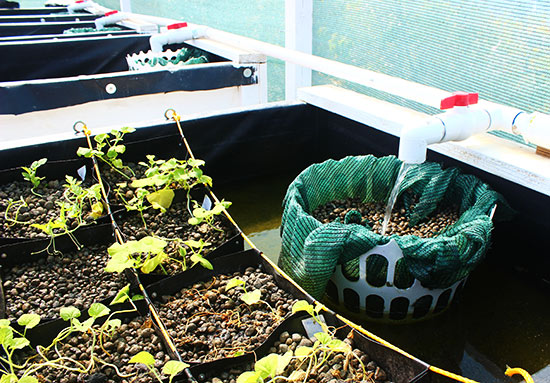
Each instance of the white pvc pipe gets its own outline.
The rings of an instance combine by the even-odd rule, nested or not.
[[[98,18],[94,21],[96,30],[100,30],[103,29],[107,25],[111,25],[121,21],[129,17],[128,16],[127,14],[123,12],[118,12],[99,18]]]
[[[375,89],[416,101],[423,104],[438,107],[442,98],[448,97],[450,93],[442,90],[368,70],[305,53],[289,49],[272,44],[206,27],[206,34],[207,38],[245,49],[257,51],[266,55],[318,71],[333,76]]]

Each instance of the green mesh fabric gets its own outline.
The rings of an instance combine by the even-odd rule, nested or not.
[[[118,27],[107,27],[100,30],[98,30],[94,28],[74,28],[68,29],[63,31],[63,34],[76,34],[87,33],[102,32],[117,31],[121,31],[122,29]]]
[[[446,228],[444,232],[433,238],[420,238],[412,235],[400,236],[384,236],[372,231],[367,224],[358,222],[354,214],[348,214],[343,223],[336,221],[324,225],[309,214],[316,208],[333,200],[354,197],[362,197],[364,202],[387,201],[402,163],[393,156],[378,158],[370,156],[347,157],[339,161],[331,160],[310,166],[299,175],[288,188],[283,204],[284,209],[281,230],[282,244],[279,266],[316,298],[320,298],[337,264],[342,264],[344,273],[351,277],[358,277],[358,257],[378,245],[386,244],[392,237],[402,249],[404,257],[397,269],[398,279],[401,269],[402,280],[409,280],[414,277],[430,288],[444,288],[467,276],[483,257],[489,245],[492,222],[488,214],[497,202],[506,209],[506,204],[497,193],[475,177],[463,174],[457,169],[443,169],[436,163],[425,163],[409,168],[399,190],[398,200],[411,194],[403,191],[408,190],[421,197],[408,213],[412,226],[425,219],[439,207],[454,204],[460,207],[460,217],[456,223]],[[388,265],[382,260],[374,259],[367,263],[367,279],[378,280]]]
[[[170,58],[164,57],[153,57],[145,61],[140,60],[136,61],[136,64],[153,67],[158,65],[161,66],[165,66],[169,64],[178,65],[190,65],[194,64],[207,63],[208,60],[203,51],[192,48],[191,49],[181,48],[174,57]]]

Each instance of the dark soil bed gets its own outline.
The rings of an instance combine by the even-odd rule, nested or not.
[[[386,235],[413,235],[424,238],[433,237],[437,235],[448,226],[454,223],[459,217],[457,206],[450,206],[437,210],[425,221],[413,227],[409,227],[409,219],[404,206],[396,204],[392,212]],[[345,217],[350,211],[355,210],[361,214],[361,220],[372,228],[373,231],[380,233],[385,214],[386,204],[381,202],[362,203],[360,198],[350,198],[345,200],[335,200],[316,208],[311,215],[323,223],[330,223],[337,219],[343,222]],[[359,223],[356,220],[351,223]]]
[[[43,318],[56,318],[59,314],[59,309],[64,306],[74,306],[81,310],[87,308],[90,304],[115,295],[127,283],[123,274],[107,273],[103,271],[108,258],[106,246],[91,246],[81,250],[60,255],[42,257],[36,262],[18,265],[4,270],[3,285],[6,301],[7,318],[12,319],[17,318],[26,313],[34,313],[39,315]]]
[[[145,365],[128,363],[131,357],[142,351],[147,351],[155,357],[156,363],[155,367],[160,371],[162,367],[170,358],[163,348],[162,342],[151,326],[151,321],[141,317],[130,320],[125,320],[121,326],[109,337],[104,340],[104,350],[97,344],[94,349],[96,357],[107,363],[117,366],[121,375],[132,375],[128,377],[118,376],[116,370],[111,366],[103,365],[96,361],[94,368],[87,373],[75,372],[47,367],[39,371],[40,382],[73,383],[85,382],[118,383],[142,382],[146,383],[157,382],[150,374]],[[58,346],[61,356],[71,358],[86,365],[90,362],[91,338],[88,334],[76,333]],[[57,358],[53,351],[47,355],[50,360]],[[69,363],[64,364],[70,368],[76,365]]]
[[[308,362],[294,357],[281,376],[288,377],[294,372],[295,381],[313,383],[367,382],[376,383],[390,382],[391,380],[384,370],[379,367],[376,362],[371,360],[367,354],[358,349],[353,349],[354,356],[346,357],[344,353],[336,352],[318,369],[311,369],[308,376],[306,372],[308,368]],[[284,331],[269,351],[276,354],[283,355],[290,350],[295,351],[299,346],[311,347],[316,340],[314,336],[310,339],[299,333],[290,334]],[[252,363],[240,366],[236,366],[225,371],[198,377],[199,381],[207,383],[235,383],[240,374],[246,371],[254,371]],[[353,339],[345,339],[346,343],[353,347]],[[285,382],[282,378],[276,382]]]
[[[183,359],[187,361],[202,362],[236,355],[246,351],[251,351],[263,343],[284,317],[288,316],[295,301],[290,295],[275,284],[273,276],[263,273],[258,269],[249,267],[244,274],[220,275],[206,282],[202,282],[181,290],[173,297],[164,297],[162,305],[157,303],[160,316],[173,339]],[[240,299],[243,293],[242,288],[234,288],[226,291],[227,282],[235,277],[242,279],[248,292],[258,289],[262,292],[260,297],[272,307],[275,313],[263,302],[249,306]]]

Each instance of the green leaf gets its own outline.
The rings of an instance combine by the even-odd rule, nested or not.
[[[19,338],[13,338],[9,343],[10,347],[14,349],[21,349],[25,347],[30,345],[30,343],[28,339],[21,337],[17,337]]]
[[[155,360],[153,356],[148,352],[144,351],[140,351],[139,353],[135,355],[130,359],[128,363],[140,363],[150,367],[150,366],[154,366],[155,362]]]
[[[92,155],[92,149],[88,148],[80,147],[77,150],[77,155],[80,156],[87,158],[90,158]]]
[[[11,324],[9,320],[7,319],[0,319],[0,327],[9,327]]]
[[[200,255],[196,254],[192,254],[190,258],[191,262],[192,262],[195,264],[199,263],[202,267],[207,269],[209,270],[213,270],[213,265],[206,259]]]
[[[351,346],[344,342],[344,341],[337,339],[332,339],[327,345],[329,348],[335,352],[339,352],[346,353],[351,351]]]
[[[293,314],[300,311],[305,311],[311,315],[313,316],[314,312],[314,310],[313,306],[306,301],[304,300],[300,300],[296,302],[295,302],[292,308],[292,312]]]
[[[122,323],[120,319],[112,319],[104,323],[103,327],[109,332],[120,327]]]
[[[88,314],[92,317],[96,319],[98,318],[109,314],[111,310],[106,306],[100,303],[93,303],[88,310]]]
[[[283,356],[279,356],[277,366],[275,373],[277,375],[279,375],[283,373],[286,368],[292,360],[293,356],[293,352],[289,349]]]
[[[148,236],[141,239],[137,242],[140,251],[145,253],[149,252],[155,254],[162,252],[166,246],[167,242],[161,239],[154,237]]]
[[[44,158],[37,160],[32,163],[31,165],[31,169],[35,170],[39,167],[43,165],[47,162],[47,158]]]
[[[39,383],[38,379],[32,376],[25,376],[21,378],[18,383]]]
[[[255,304],[259,302],[261,298],[261,291],[258,289],[254,290],[254,291],[246,293],[241,296],[241,300],[243,300],[246,304],[251,305]]]
[[[139,294],[136,294],[132,296],[132,301],[134,301],[143,300],[144,298],[144,296]]]
[[[194,159],[192,158],[187,161],[189,165],[189,166],[194,167],[199,167],[204,165],[205,163],[205,161],[198,159]]]
[[[238,278],[234,278],[229,281],[228,282],[225,288],[226,291],[238,286],[245,285],[245,281],[242,280]]]
[[[14,374],[5,374],[7,375],[3,375],[0,379],[0,383],[17,383],[18,381],[18,379],[16,375]]]
[[[210,243],[206,242],[201,241],[203,240],[198,241],[194,240],[187,240],[183,242],[186,245],[191,248],[201,248],[201,247],[210,245]]]
[[[60,310],[60,315],[63,320],[68,321],[71,319],[80,317],[81,313],[77,308],[73,306],[68,306],[70,307],[62,307]]]
[[[123,167],[123,163],[121,159],[114,159],[111,161],[113,166],[118,169],[124,168]]]
[[[264,381],[261,376],[258,372],[254,372],[249,371],[242,373],[237,379],[237,383],[255,383],[262,382]]]
[[[91,205],[91,214],[92,218],[96,219],[100,217],[102,217],[101,216],[103,212],[103,204],[99,201]]]
[[[303,358],[308,356],[309,355],[313,352],[313,348],[311,347],[304,346],[300,346],[296,348],[295,352],[295,356],[299,358]]]
[[[37,314],[24,314],[18,319],[17,323],[21,326],[25,327],[29,329],[34,327],[39,324],[41,319],[39,315]]]
[[[105,272],[115,272],[119,273],[123,271],[128,268],[135,268],[135,260],[127,257],[127,256],[122,254],[118,254],[112,257],[107,263],[105,268]]]
[[[109,135],[108,133],[100,133],[102,134],[97,134],[94,138],[94,139],[97,143],[101,143],[110,136]]]
[[[81,322],[77,319],[73,319],[72,323],[76,331],[85,332],[86,332],[91,329],[92,325],[94,324],[95,318],[91,317],[86,320],[87,321]]]
[[[331,341],[333,338],[328,334],[323,332],[319,332],[313,335],[324,345],[328,345]]]
[[[13,331],[11,327],[1,327],[0,330],[0,344],[5,345],[9,345],[11,341],[13,338]]]
[[[245,352],[242,350],[238,350],[240,351],[237,351],[231,356],[236,357],[243,355],[244,355]]]
[[[168,258],[168,256],[164,253],[159,253],[159,254],[145,261],[141,268],[141,271],[146,274],[150,273],[155,270],[158,265]]]
[[[157,191],[150,194],[146,197],[148,202],[151,203],[152,207],[156,209],[160,209],[161,211],[165,211],[171,206],[173,199],[175,195],[174,191],[171,189],[164,189]]]
[[[132,127],[124,127],[120,129],[120,132],[125,134],[130,133],[132,133],[136,131],[136,129]]]
[[[162,369],[162,374],[166,375],[170,377],[173,377],[185,369],[191,366],[183,362],[174,360],[169,360],[171,361],[166,362]]]
[[[110,305],[119,304],[117,303],[122,303],[129,299],[129,296],[130,284],[128,284],[122,288],[117,294],[115,298],[110,302]]]
[[[188,223],[191,225],[197,225],[201,223],[201,221],[195,217],[193,217],[188,219]]]
[[[270,354],[265,357],[257,361],[254,367],[255,371],[259,373],[261,378],[265,380],[269,377],[275,377],[279,361],[280,356],[276,354]]]

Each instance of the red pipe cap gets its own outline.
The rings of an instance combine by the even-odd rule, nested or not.
[[[185,22],[180,22],[182,23],[177,23],[169,25],[167,27],[168,30],[171,30],[183,28],[188,26],[189,25]]]
[[[115,14],[119,12],[118,10],[115,10],[107,12],[103,15],[105,16],[109,16]]]
[[[444,110],[445,109],[450,109],[456,106],[466,106],[476,104],[478,103],[479,96],[478,93],[454,92],[452,96],[445,98],[441,100],[440,109]]]
[[[86,0],[79,0],[75,1],[75,3],[83,3],[88,1]]]

